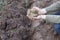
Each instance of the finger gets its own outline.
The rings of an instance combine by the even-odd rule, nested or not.
[[[38,20],[38,18],[37,17],[33,17],[33,19]]]
[[[35,9],[39,11],[41,9],[38,7],[33,7],[33,9]]]

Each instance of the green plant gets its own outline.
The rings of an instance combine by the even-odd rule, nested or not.
[[[3,6],[8,3],[7,2],[6,0],[0,0],[0,11],[4,10],[3,9]]]
[[[26,8],[29,4],[29,0],[26,0]]]

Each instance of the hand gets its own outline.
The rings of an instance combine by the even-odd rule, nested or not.
[[[42,19],[46,19],[46,15],[40,15],[36,17],[31,18],[37,20]]]
[[[27,11],[27,17],[29,17],[30,19],[40,19],[41,18],[41,15],[40,14],[46,14],[44,13],[44,9],[41,9],[37,7],[34,7],[32,9],[28,9],[28,11]],[[35,11],[37,11],[36,13]],[[40,16],[38,16],[39,14]],[[42,11],[43,10],[43,11]],[[37,16],[37,17],[36,17]]]
[[[37,20],[42,19],[43,18],[39,15],[39,16],[31,18]]]
[[[41,14],[46,14],[47,13],[46,9],[41,9],[37,7],[34,7],[30,10],[33,11],[37,11],[39,13],[37,14],[43,15]]]

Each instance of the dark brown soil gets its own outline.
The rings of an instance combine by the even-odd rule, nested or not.
[[[50,24],[46,24],[46,23],[44,24],[40,20],[35,20],[35,21],[30,20],[26,15],[27,15],[27,9],[31,7],[34,5],[37,6],[34,4],[35,2],[33,0],[29,0],[29,5],[26,6],[26,0],[6,0],[8,3],[4,6],[4,10],[2,12],[0,12],[0,40],[59,40],[59,37],[56,36],[54,36],[54,34],[53,34],[52,26]],[[42,7],[45,7],[48,6],[48,4],[47,5],[43,5],[41,4]],[[53,1],[48,1],[52,3]],[[46,3],[46,1],[44,1]],[[32,4],[32,3],[34,3]],[[49,4],[49,5],[51,5]],[[43,2],[42,3],[43,3]],[[39,6],[40,7],[40,6]]]

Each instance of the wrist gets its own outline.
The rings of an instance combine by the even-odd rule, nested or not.
[[[43,19],[46,19],[46,15],[41,15],[42,20]]]
[[[46,15],[41,15],[43,19],[46,19]]]
[[[44,13],[42,14],[46,14],[47,13],[46,9],[43,9],[40,11]]]

